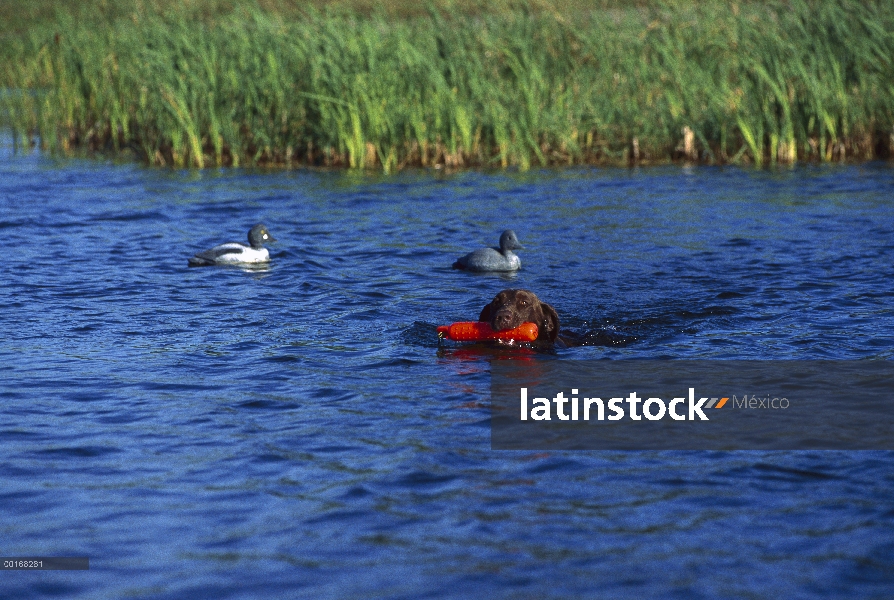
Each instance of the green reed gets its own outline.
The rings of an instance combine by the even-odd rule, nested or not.
[[[63,13],[15,38],[5,37],[0,73],[0,116],[22,142],[38,139],[48,150],[130,150],[150,163],[189,166],[273,164],[318,164],[396,170],[408,165],[519,166],[682,159],[715,162],[783,162],[888,156],[894,143],[894,4],[881,2],[781,0],[767,3],[662,2],[555,11],[538,4],[509,3],[496,10],[429,9],[405,16],[340,8],[277,10],[236,3],[211,14],[139,2],[130,14],[116,14],[103,21]]]

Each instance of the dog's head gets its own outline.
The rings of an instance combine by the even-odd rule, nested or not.
[[[480,313],[479,320],[488,322],[494,331],[501,331],[515,328],[525,322],[531,322],[538,325],[538,341],[556,342],[559,331],[559,319],[556,312],[550,305],[540,301],[534,293],[526,290],[507,289],[500,292]]]

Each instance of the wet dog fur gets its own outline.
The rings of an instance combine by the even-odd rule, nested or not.
[[[497,294],[493,300],[483,308],[479,316],[479,321],[488,322],[494,331],[501,331],[515,328],[525,322],[531,322],[537,324],[538,328],[537,342],[555,343],[559,334],[559,318],[557,312],[548,304],[539,300],[535,294],[527,290],[505,289]]]

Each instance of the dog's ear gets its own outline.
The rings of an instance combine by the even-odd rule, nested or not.
[[[557,312],[547,303],[541,302],[540,305],[543,312],[543,316],[542,323],[537,325],[543,328],[543,333],[550,342],[555,342],[559,332],[559,318]]]
[[[479,321],[490,322],[492,318],[492,310],[491,306],[494,302],[491,302],[484,307],[481,312],[478,319]]]

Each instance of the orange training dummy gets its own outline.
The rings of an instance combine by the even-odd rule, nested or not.
[[[495,332],[487,322],[460,322],[447,326],[441,326],[437,327],[439,338],[443,337],[456,341],[482,341],[495,340],[531,342],[536,341],[538,334],[538,326],[534,323],[524,323],[513,329]]]

